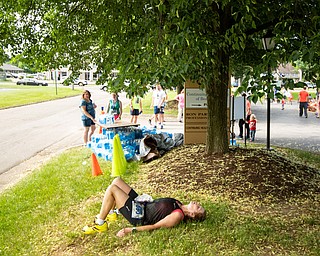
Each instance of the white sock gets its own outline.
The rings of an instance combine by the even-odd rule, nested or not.
[[[105,221],[106,220],[100,219],[98,216],[100,215],[97,215],[95,221],[95,223],[99,225],[103,225]]]

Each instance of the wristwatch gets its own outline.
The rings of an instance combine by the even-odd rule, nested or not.
[[[137,232],[137,228],[135,227],[133,227],[131,231],[132,233],[136,233]]]

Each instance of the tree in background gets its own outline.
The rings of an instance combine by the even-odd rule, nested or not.
[[[310,63],[316,63],[319,58],[319,16],[320,10],[318,1],[286,0],[282,1],[222,0],[181,0],[177,1],[161,0],[138,1],[130,0],[126,1],[88,0],[77,1],[63,0],[40,0],[30,1],[22,0],[12,1],[8,0],[6,6],[1,6],[5,13],[12,13],[12,17],[16,17],[15,40],[11,46],[13,52],[22,53],[24,58],[38,67],[48,69],[69,65],[71,70],[90,69],[94,64],[101,75],[100,83],[108,82],[109,91],[126,91],[129,95],[146,93],[148,86],[158,79],[165,88],[171,88],[181,84],[187,80],[197,81],[206,90],[208,107],[208,125],[206,145],[206,153],[224,153],[228,151],[227,110],[228,90],[231,72],[244,79],[239,91],[251,91],[254,102],[270,91],[270,84],[265,83],[267,76],[260,76],[267,71],[267,66],[274,68],[283,63],[299,60]],[[272,33],[276,46],[271,52],[265,52],[261,46],[261,39],[267,32]],[[117,79],[109,79],[109,75],[114,68],[120,71]],[[129,85],[124,84],[125,79],[131,80]]]

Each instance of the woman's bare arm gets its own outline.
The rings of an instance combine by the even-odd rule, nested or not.
[[[161,228],[169,228],[173,227],[177,225],[182,221],[184,217],[182,213],[178,211],[176,211],[167,216],[163,219],[156,223],[152,225],[150,225],[140,226],[135,228],[129,227],[121,229],[117,234],[118,237],[122,237],[129,233],[132,233],[132,230],[135,229],[135,230],[140,232],[143,231],[149,231]]]

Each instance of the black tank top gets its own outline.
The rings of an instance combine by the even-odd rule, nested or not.
[[[181,206],[181,202],[175,199],[171,198],[159,198],[161,199],[157,199],[150,203],[147,203],[145,207],[145,212],[144,225],[153,224],[161,220],[171,213],[175,210],[178,209],[182,209],[179,207],[179,203]]]

